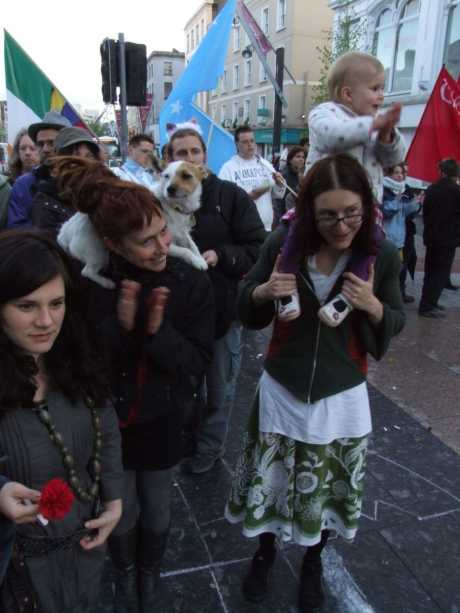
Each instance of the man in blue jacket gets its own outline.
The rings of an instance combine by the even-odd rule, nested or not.
[[[8,482],[5,477],[0,476],[0,584],[2,583],[10,557],[14,538],[14,527],[15,523],[25,523],[35,521],[38,510],[37,502],[41,492],[27,488],[19,483],[12,482]]]
[[[36,173],[40,166],[39,166],[19,177],[15,182],[11,191],[8,210],[8,218],[7,227],[18,227],[31,225],[30,218],[34,187],[38,181]],[[50,111],[44,117],[42,121],[29,126],[28,131],[29,136],[34,142],[38,149],[40,157],[40,164],[44,163],[46,159],[54,154],[54,141],[59,131],[65,127],[71,127],[69,120],[58,112],[54,111]]]

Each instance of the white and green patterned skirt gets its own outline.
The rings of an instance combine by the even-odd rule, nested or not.
[[[255,537],[265,532],[272,532],[282,541],[292,541],[305,546],[310,546],[319,542],[322,529],[332,530],[349,541],[354,538],[361,509],[367,447],[367,437],[338,439],[328,444],[317,445],[300,442],[279,434],[259,432],[258,398],[257,394],[245,437],[242,453],[237,463],[230,496],[226,508],[226,518],[232,523],[243,522],[243,534],[248,537]]]

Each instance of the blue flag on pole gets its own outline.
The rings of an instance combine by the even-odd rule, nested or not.
[[[195,119],[200,126],[208,149],[208,167],[217,174],[221,167],[236,151],[232,135],[222,128],[192,102],[197,93],[216,89],[220,77],[223,73],[237,0],[229,0],[214,21],[191,60],[166,101],[160,114],[160,138],[162,146],[167,141],[166,126],[169,122],[175,124]]]

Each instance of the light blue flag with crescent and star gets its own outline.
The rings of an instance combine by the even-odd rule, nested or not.
[[[218,173],[221,167],[236,151],[233,136],[214,121],[193,102],[194,97],[199,93],[216,89],[220,78],[223,74],[233,20],[235,15],[237,0],[228,0],[213,22],[206,35],[192,57],[188,65],[165,102],[160,114],[160,138],[162,146],[168,140],[166,126],[194,120],[200,125],[208,151],[208,158],[207,165],[213,172]]]

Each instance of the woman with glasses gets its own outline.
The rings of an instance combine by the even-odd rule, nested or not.
[[[375,263],[369,266],[369,279],[365,281],[350,272],[344,272],[353,258],[372,256],[375,252],[373,195],[366,172],[356,160],[344,154],[324,158],[311,168],[302,186],[296,207],[298,242],[304,246],[297,255],[298,274],[278,272],[279,252],[288,231],[283,225],[268,237],[258,261],[242,282],[238,302],[239,317],[245,326],[260,330],[274,321],[273,333],[226,510],[230,522],[243,522],[243,534],[248,537],[259,537],[259,545],[243,584],[243,593],[248,600],[261,603],[270,588],[269,574],[276,555],[275,541],[292,541],[306,547],[301,573],[299,607],[301,612],[314,611],[323,601],[321,553],[331,531],[349,541],[355,537],[361,506],[367,440],[372,428],[366,380],[367,353],[379,360],[384,354],[392,337],[400,332],[405,320],[399,285],[400,260],[397,249],[387,241],[381,241]],[[351,304],[354,310],[339,328],[325,326],[316,315],[320,306],[341,292]],[[289,323],[276,318],[276,301],[299,291],[301,316]]]

